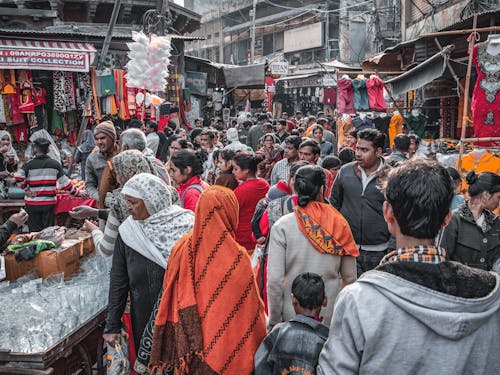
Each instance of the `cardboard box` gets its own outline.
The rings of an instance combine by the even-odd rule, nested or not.
[[[80,254],[80,257],[85,257],[95,252],[95,247],[93,241],[92,235],[89,233],[80,230],[76,230],[66,235],[65,239],[77,239],[81,241],[82,241],[82,246]]]
[[[37,256],[37,272],[39,277],[46,278],[52,274],[55,274],[64,272],[65,279],[67,279],[80,268],[80,254],[82,251],[83,242],[78,240],[66,240],[60,248],[43,251]]]
[[[91,252],[94,248],[92,240],[88,238],[84,240],[74,239],[66,239],[62,245],[55,249],[42,251],[33,259],[28,261],[16,262],[14,253],[5,255],[6,276],[6,280],[14,280],[27,274],[33,271],[37,273],[37,277],[46,278],[51,275],[64,272],[65,279],[67,279],[80,269],[80,260],[81,256]]]
[[[36,267],[37,257],[28,261],[17,262],[14,254],[6,254],[5,256],[6,280],[11,281],[26,275],[33,271],[37,272],[36,271]]]

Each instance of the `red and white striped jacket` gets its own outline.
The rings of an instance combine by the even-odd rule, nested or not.
[[[20,187],[32,193],[25,196],[25,205],[55,205],[57,200],[56,195],[57,190],[56,183],[58,182],[61,189],[69,191],[72,194],[78,196],[81,192],[73,186],[70,180],[64,173],[60,164],[46,155],[39,155],[25,165],[15,173],[15,177],[16,181],[22,183]]]

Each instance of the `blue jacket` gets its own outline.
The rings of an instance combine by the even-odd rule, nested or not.
[[[298,315],[289,321],[276,325],[269,335],[264,339],[254,357],[255,370],[254,375],[282,375],[283,373],[312,374],[316,374],[316,367],[318,363],[318,357],[329,334],[329,329],[324,325],[310,317],[302,315]]]

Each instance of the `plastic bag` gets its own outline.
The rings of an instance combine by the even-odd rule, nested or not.
[[[112,348],[108,343],[107,348],[107,357],[106,355],[107,363],[107,375],[130,375],[130,365],[128,357],[128,335],[123,331],[122,331],[120,339]]]

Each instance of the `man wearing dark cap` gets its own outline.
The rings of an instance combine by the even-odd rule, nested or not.
[[[16,181],[21,183],[21,188],[26,190],[25,199],[26,209],[29,215],[28,222],[29,230],[33,232],[39,231],[54,224],[55,215],[54,211],[54,207],[57,201],[56,196],[56,183],[59,183],[60,188],[68,191],[72,194],[78,196],[86,196],[85,192],[81,192],[73,186],[70,180],[64,173],[61,164],[52,159],[48,156],[50,141],[44,138],[39,138],[34,141],[34,146],[35,158],[24,165],[15,175]]]
[[[91,198],[99,202],[99,188],[101,181],[102,173],[106,164],[117,152],[116,144],[117,136],[115,128],[111,121],[103,121],[94,128],[94,136],[96,144],[100,149],[90,154],[87,160],[86,169],[86,178],[85,183],[87,192]]]

